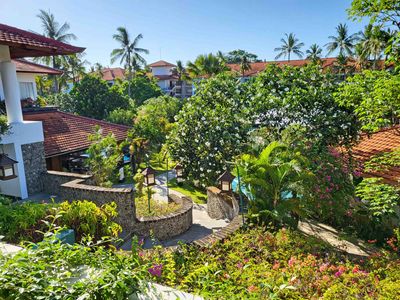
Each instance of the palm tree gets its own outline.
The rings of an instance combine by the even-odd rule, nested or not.
[[[369,25],[365,27],[364,32],[361,32],[360,40],[360,44],[362,48],[362,55],[367,58],[371,58],[373,62],[373,68],[376,69],[376,63],[381,57],[386,46],[387,40],[388,40],[387,33],[383,31],[380,27]]]
[[[42,25],[43,33],[45,36],[63,43],[67,43],[71,40],[75,40],[76,36],[72,33],[68,33],[70,26],[66,21],[62,26],[56,21],[54,16],[51,12],[47,12],[41,9],[40,12],[37,16],[41,21]],[[61,64],[60,59],[57,59],[55,55],[51,57],[47,57],[39,58],[43,61],[49,66],[52,61],[52,68],[59,68]],[[53,78],[54,88],[54,92],[58,92],[58,86],[56,74]]]
[[[214,75],[218,74],[227,70],[225,63],[218,57],[211,53],[204,55],[199,55],[194,62],[187,62],[187,70],[189,74],[192,78],[205,77],[210,77]]]
[[[303,54],[302,50],[301,52],[301,47],[303,47],[305,43],[300,42],[292,32],[288,36],[287,32],[286,35],[285,33],[286,39],[282,38],[281,40],[282,44],[281,47],[275,48],[274,51],[280,53],[274,58],[277,60],[281,57],[283,56],[288,58],[289,62],[291,57],[291,53],[292,53],[296,54],[299,58],[302,58]]]
[[[87,60],[83,59],[84,55],[85,54],[75,54],[71,55],[65,56],[65,64],[66,70],[69,75],[69,79],[70,79],[75,83],[77,82],[82,75],[86,74],[86,70],[85,65],[88,64]]]
[[[300,199],[299,195],[307,197],[306,186],[306,181],[312,176],[304,167],[307,161],[304,157],[289,150],[287,146],[280,142],[272,142],[261,152],[259,156],[254,156],[247,154],[242,155],[238,163],[239,170],[243,184],[248,187],[251,195],[250,208],[250,213],[257,214],[262,218],[273,219],[280,222],[284,222],[294,226],[297,225],[297,216],[301,214],[299,203]]]
[[[142,33],[136,36],[132,42],[128,32],[125,27],[117,27],[117,33],[113,35],[114,40],[120,43],[120,48],[117,48],[111,51],[111,64],[120,59],[120,64],[125,66],[128,70],[128,78],[129,82],[128,91],[129,96],[131,96],[130,89],[130,83],[132,75],[132,69],[136,70],[140,65],[145,65],[146,63],[145,59],[140,54],[149,54],[149,51],[146,49],[138,47],[139,41],[143,38]]]
[[[339,54],[343,55],[352,56],[353,54],[353,50],[357,41],[358,41],[358,33],[353,34],[349,35],[347,25],[345,24],[340,23],[336,28],[337,36],[329,36],[330,42],[325,45],[326,46],[328,51],[328,55],[337,50],[339,50]]]
[[[251,70],[251,65],[249,56],[245,54],[243,54],[240,58],[240,68],[242,76],[243,79],[245,76],[245,72],[249,70]]]
[[[322,48],[318,45],[314,43],[314,44],[311,45],[309,49],[306,50],[307,57],[305,57],[313,63],[317,63],[320,61],[322,54]]]
[[[181,60],[178,60],[176,63],[176,67],[172,69],[172,72],[173,74],[178,76],[178,80],[181,81],[183,79],[185,79],[186,71]]]
[[[102,70],[105,68],[101,65],[102,64],[98,62],[90,66],[90,73],[91,73],[101,78],[103,74],[102,75]]]

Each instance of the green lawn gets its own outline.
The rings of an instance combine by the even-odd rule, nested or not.
[[[191,198],[194,202],[199,204],[203,204],[207,202],[207,197],[206,193],[202,190],[193,186],[186,182],[179,186],[177,184],[176,179],[173,179],[169,181],[169,188],[176,191],[181,193]]]

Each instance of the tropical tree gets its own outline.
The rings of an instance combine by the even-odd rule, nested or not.
[[[373,63],[373,68],[376,69],[377,65],[377,61],[380,59],[387,44],[388,40],[387,32],[384,31],[380,28],[376,26],[368,25],[360,35],[360,42],[362,49],[362,55],[367,58],[372,59]]]
[[[249,70],[251,70],[251,65],[250,60],[248,55],[244,54],[243,55],[240,60],[240,68],[242,76],[242,78],[245,76],[245,72]]]
[[[390,36],[386,45],[385,53],[389,61],[399,68],[400,54],[400,2],[397,0],[353,0],[349,9],[348,12],[351,17],[356,20],[360,20],[364,18],[369,18],[370,24],[378,27],[382,29],[387,28],[386,33]]]
[[[76,36],[72,33],[67,32],[70,30],[70,25],[66,22],[61,25],[56,21],[54,16],[51,12],[47,12],[41,9],[40,12],[37,16],[41,21],[43,32],[45,36],[63,43],[67,43],[71,40],[75,40]],[[43,61],[49,66],[51,62],[53,68],[59,68],[61,64],[60,59],[55,56],[39,58]],[[58,92],[58,86],[57,79],[56,75],[53,76],[54,88],[54,92]]]
[[[306,50],[306,58],[314,63],[318,63],[321,59],[323,49],[318,45],[314,43],[314,44],[311,45],[309,49]]]
[[[274,49],[275,52],[279,52],[277,56],[274,58],[277,60],[282,57],[282,56],[286,58],[287,56],[288,61],[290,61],[292,52],[300,58],[302,58],[303,54],[301,50],[305,43],[299,42],[294,33],[286,34],[285,33],[286,39],[284,38],[281,39],[282,44],[281,46]]]
[[[302,199],[308,196],[308,182],[312,177],[312,173],[306,170],[306,158],[299,154],[289,150],[288,146],[280,142],[273,141],[258,156],[254,156],[247,154],[242,155],[238,163],[239,171],[243,184],[249,189],[251,196],[249,203],[249,209],[250,215],[256,216],[258,220],[264,223],[268,223],[272,221],[287,224],[296,227],[299,217],[303,214],[300,203]]]
[[[186,70],[181,60],[178,60],[176,63],[176,68],[175,66],[172,70],[172,73],[177,76],[178,76],[178,80],[180,81],[186,77]]]
[[[336,28],[337,35],[335,36],[329,36],[330,42],[325,45],[328,51],[328,55],[337,50],[339,50],[339,54],[343,55],[352,56],[354,48],[358,40],[358,33],[353,34],[349,34],[347,25],[345,24],[340,23]]]
[[[62,62],[62,69],[64,72],[60,79],[60,84],[59,88],[61,89],[61,85],[67,83],[67,81],[72,81],[74,84],[78,82],[81,77],[86,74],[86,70],[85,66],[88,62],[84,58],[83,60],[84,54],[71,54],[73,55],[64,56]]]
[[[100,77],[102,77],[102,70],[105,68],[100,64],[102,63],[97,62],[90,66],[90,73],[96,75]]]
[[[205,77],[210,77],[225,71],[227,70],[225,63],[222,59],[210,53],[205,55],[199,55],[194,62],[187,62],[187,70],[189,74],[192,78]]]
[[[241,49],[239,49],[228,52],[224,57],[227,63],[231,63],[238,64],[243,60],[243,57],[247,57],[245,58],[250,62],[254,62],[258,61],[258,57],[256,54],[250,53],[246,51]]]
[[[120,59],[120,64],[125,66],[128,70],[128,80],[130,81],[132,77],[132,70],[137,70],[140,65],[145,65],[146,61],[141,54],[147,54],[150,52],[146,49],[138,47],[139,41],[143,38],[142,34],[137,35],[132,42],[128,32],[126,28],[122,27],[117,27],[117,33],[113,35],[114,40],[115,40],[120,44],[120,48],[113,49],[111,53],[111,63],[113,63]],[[128,92],[130,97],[130,86]]]

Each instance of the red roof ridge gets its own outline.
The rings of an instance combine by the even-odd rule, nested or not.
[[[63,72],[62,70],[39,64],[30,61],[23,58],[15,58],[17,59],[13,59],[13,61],[19,63],[34,66],[32,67],[37,67],[45,69],[49,71],[50,71],[51,74],[62,74]],[[31,72],[27,70],[26,71],[22,70],[18,70],[18,65],[17,68],[17,72],[30,73],[34,73],[36,72]],[[37,73],[45,73],[43,72],[38,70]],[[47,74],[49,74],[48,72]]]
[[[25,47],[19,47],[27,50],[38,49],[53,49],[54,51],[53,55],[62,54],[71,54],[79,52],[83,52],[86,48],[75,46],[49,38],[39,34],[20,29],[15,27],[0,23],[0,44],[8,45],[11,47],[16,45],[20,45]],[[44,56],[44,53],[30,53],[36,56]],[[19,58],[25,56],[14,56],[10,48],[10,53],[13,58]]]
[[[148,65],[148,67],[157,67],[168,66],[175,67],[177,66],[164,60],[160,60],[158,61],[157,61]]]

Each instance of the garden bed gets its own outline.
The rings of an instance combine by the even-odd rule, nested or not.
[[[327,244],[312,237],[307,237],[297,231],[283,229],[276,231],[271,231],[260,228],[243,230],[229,237],[222,242],[217,242],[208,248],[194,246],[182,246],[177,250],[144,252],[145,259],[162,266],[162,272],[153,278],[160,283],[169,285],[192,293],[199,294],[206,298],[219,299],[372,299],[399,299],[400,295],[399,287],[400,260],[396,254],[382,251],[367,258],[356,259],[339,254]]]

